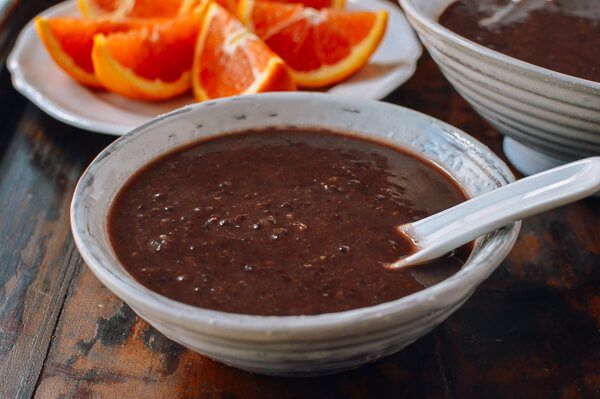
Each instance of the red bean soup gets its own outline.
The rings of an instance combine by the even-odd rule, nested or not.
[[[487,25],[480,23],[484,19],[491,16],[512,0],[459,0],[452,4],[444,11],[439,20],[442,25],[472,41],[515,58],[552,70],[596,82],[600,82],[600,0],[523,0],[523,6],[516,8],[497,24]]]
[[[466,197],[453,179],[432,163],[389,145],[336,132],[295,128],[273,128],[214,137],[174,151],[142,168],[128,181],[115,198],[108,219],[109,236],[118,259],[137,281],[155,292],[184,303],[213,310],[256,315],[309,315],[342,311],[379,304],[406,296],[447,278],[458,271],[469,256],[472,246],[467,246],[426,265],[404,270],[386,270],[383,266],[409,253],[413,246],[396,232],[396,226],[425,217],[464,201]]]

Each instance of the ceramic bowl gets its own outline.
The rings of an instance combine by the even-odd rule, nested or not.
[[[600,83],[574,77],[556,72],[524,62],[479,45],[456,34],[437,23],[439,16],[455,0],[399,0],[409,21],[417,32],[422,42],[445,76],[455,88],[472,106],[477,112],[508,138],[504,143],[506,154],[518,169],[528,175],[571,160],[600,154]]]
[[[302,126],[343,131],[394,143],[431,160],[455,177],[470,196],[477,196],[512,181],[513,177],[506,165],[485,146],[456,128],[417,112],[389,104],[316,93],[274,93],[224,99],[187,106],[143,125],[109,145],[89,166],[78,183],[71,206],[71,221],[74,238],[84,260],[100,280],[140,316],[169,338],[209,357],[241,369],[271,375],[302,376],[332,373],[352,368],[398,351],[433,329],[464,303],[480,283],[488,277],[506,256],[516,240],[520,224],[515,223],[477,240],[472,255],[457,274],[434,286],[395,301],[343,312],[306,316],[258,316],[228,313],[204,309],[180,303],[148,290],[133,279],[118,261],[109,243],[107,231],[107,213],[117,192],[134,172],[152,160],[169,151],[206,137],[244,130],[277,126]]]

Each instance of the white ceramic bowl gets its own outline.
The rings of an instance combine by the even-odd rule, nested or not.
[[[422,42],[443,73],[455,88],[473,107],[483,117],[510,139],[505,141],[505,150],[510,160],[524,173],[531,174],[567,161],[600,154],[600,83],[574,77],[536,66],[499,53],[464,38],[443,27],[437,21],[444,9],[456,0],[399,0],[409,21],[418,33]]]
[[[506,256],[516,240],[520,224],[513,224],[477,240],[473,254],[458,273],[437,285],[395,301],[349,311],[311,316],[253,316],[212,311],[179,303],[144,288],[127,273],[117,259],[109,243],[107,231],[107,212],[116,193],[136,170],[166,152],[202,138],[243,130],[273,126],[296,126],[321,127],[374,137],[397,144],[434,161],[454,176],[472,197],[490,191],[513,180],[513,176],[505,164],[486,147],[461,131],[423,114],[389,104],[314,93],[274,93],[252,96],[236,97],[192,105],[158,118],[134,130],[113,143],[98,156],[84,173],[75,191],[71,209],[71,222],[76,244],[87,264],[100,280],[144,319],[171,339],[221,362],[246,370],[264,374],[301,376],[339,372],[398,351],[433,329],[466,301],[480,283],[488,277]]]

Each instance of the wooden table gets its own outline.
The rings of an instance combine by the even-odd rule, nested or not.
[[[351,372],[323,378],[303,379],[282,379],[253,375],[221,365],[171,342],[133,314],[132,310],[104,288],[83,263],[73,243],[69,227],[69,204],[77,179],[95,154],[111,142],[111,138],[78,130],[51,119],[12,89],[5,66],[0,73],[1,130],[0,166],[0,399],[29,397],[52,398],[376,398],[420,397],[435,398],[600,398],[600,200],[590,199],[526,220],[513,253],[463,307],[438,328],[398,354]],[[416,75],[386,100],[414,108],[464,129],[501,154],[500,136],[455,93],[427,55],[421,61]],[[1,0],[0,58],[3,64],[19,30],[34,14],[54,3],[50,1]]]

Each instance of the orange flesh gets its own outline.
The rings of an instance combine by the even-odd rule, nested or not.
[[[328,8],[332,7],[333,8],[337,7],[335,0],[276,0],[274,1],[285,3],[298,3],[303,5],[307,7],[316,8],[314,9]]]
[[[152,27],[131,32],[113,34],[107,37],[107,46],[112,58],[124,67],[131,69],[136,75],[150,80],[159,79],[165,82],[173,82],[180,78],[183,73],[190,70],[192,65],[195,42],[199,28],[199,20],[196,16],[183,17],[157,24]]]
[[[88,73],[94,73],[91,56],[94,35],[100,33],[106,34],[111,33],[128,31],[134,29],[139,29],[145,26],[150,26],[154,21],[129,20],[125,21],[105,20],[86,20],[71,18],[55,18],[47,20],[52,34],[60,44],[62,50],[73,59],[76,64]]]
[[[96,17],[101,16],[108,17],[112,16],[123,17],[148,18],[165,17],[173,17],[177,15],[183,0],[79,0],[80,11],[87,17]],[[132,7],[130,2],[133,3]]]
[[[310,17],[306,19],[303,15],[306,9],[299,5],[284,4],[256,1],[252,13],[252,19],[255,31],[267,44],[273,51],[279,55],[296,71],[309,71],[317,69],[324,65],[334,64],[348,56],[353,46],[360,42],[368,35],[376,21],[376,14],[369,12],[353,12],[331,9],[320,10],[317,19],[322,22],[312,23]],[[312,10],[308,13],[315,13],[318,11]]]
[[[326,8],[344,8],[345,0],[272,0],[272,1],[284,3],[294,3],[317,9]],[[238,5],[239,0],[213,0],[215,1],[230,11],[235,12]],[[197,5],[204,0],[183,0],[182,5],[179,9],[179,13],[187,12],[195,5]]]
[[[96,8],[105,12],[111,12],[116,11],[119,7],[121,2],[118,0],[95,0],[94,4]]]
[[[61,45],[62,50],[66,53],[73,59],[75,63],[87,72],[94,73],[91,57],[91,53],[93,45],[93,36],[99,32],[97,21],[88,21],[65,19],[59,20],[49,20],[51,32]]]
[[[243,91],[250,85],[253,80],[252,67],[250,60],[246,55],[243,47],[238,47],[233,55],[227,55],[223,50],[226,39],[231,34],[237,29],[241,29],[241,24],[237,24],[233,19],[224,13],[218,13],[211,19],[204,45],[205,51],[202,52],[200,62],[203,67],[201,73],[200,79],[206,92],[211,96],[229,96]],[[229,63],[231,58],[235,58],[237,62],[227,65],[226,71],[229,77],[225,79],[220,79],[216,78],[223,69],[223,63]],[[259,64],[266,65],[267,60],[260,56],[256,57]]]
[[[135,4],[129,16],[143,18],[160,17],[173,17],[177,15],[182,2],[182,0],[135,0]]]
[[[229,96],[239,94],[247,90],[255,81],[257,72],[264,71],[273,58],[278,58],[260,39],[246,31],[244,26],[221,7],[214,4],[210,9],[216,9],[205,28],[204,42],[199,44],[198,64],[200,68],[198,79],[203,89],[210,98]],[[295,87],[283,63],[273,74],[268,90],[293,90]],[[236,46],[227,43],[231,35],[245,35],[242,43]],[[231,49],[226,49],[229,45]]]
[[[192,11],[196,8],[201,6],[204,2],[208,2],[210,0],[183,0],[182,6],[179,11],[181,15],[182,14],[188,13]],[[212,0],[219,4],[229,11],[235,11],[237,6],[237,0]]]

